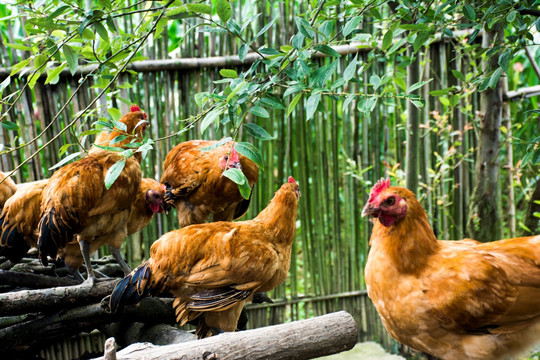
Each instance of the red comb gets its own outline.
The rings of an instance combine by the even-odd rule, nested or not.
[[[295,179],[291,176],[289,176],[288,181],[288,183],[292,183],[296,184],[296,183]]]
[[[134,112],[141,111],[140,107],[138,105],[134,104],[132,106],[131,104],[130,111],[130,112]]]
[[[387,179],[381,178],[373,187],[371,190],[370,195],[369,202],[370,202],[377,197],[384,190],[390,187],[391,185],[390,179],[388,177]]]

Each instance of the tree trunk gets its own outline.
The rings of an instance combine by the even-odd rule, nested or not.
[[[421,112],[411,101],[407,101],[406,147],[405,171],[406,173],[406,187],[417,195],[418,184],[419,162],[419,136],[420,130],[419,125],[421,117]],[[408,57],[414,57],[414,59],[408,68],[407,77],[407,87],[409,88],[414,84],[420,82],[420,52],[414,53],[413,52],[412,44],[408,50]],[[416,89],[409,94],[420,97],[420,90]]]
[[[501,238],[501,217],[499,193],[499,164],[498,157],[501,149],[500,136],[502,105],[502,94],[501,79],[494,89],[489,88],[481,93],[478,132],[478,146],[476,150],[476,158],[474,186],[470,204],[468,227],[469,236],[480,241],[493,241]],[[483,48],[488,48],[502,39],[502,24],[496,24],[493,29],[485,32],[482,42]],[[498,56],[492,56],[484,63],[485,73],[497,68]]]
[[[135,344],[115,354],[117,359],[148,358],[158,358],[163,360],[176,359],[218,359],[222,360],[243,359],[255,360],[260,359],[275,360],[296,359],[309,359],[341,352],[352,348],[357,342],[358,332],[354,319],[350,314],[344,311],[295,322],[239,332],[225,333],[205,339],[181,343],[176,345],[156,346],[145,344]]]

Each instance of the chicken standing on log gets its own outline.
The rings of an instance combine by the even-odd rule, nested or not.
[[[202,223],[206,221],[210,214],[214,214],[213,221],[231,221],[244,215],[248,209],[250,200],[244,199],[240,193],[237,184],[228,178],[222,175],[225,170],[232,168],[240,169],[245,175],[251,188],[257,182],[259,170],[257,165],[247,158],[237,153],[232,142],[227,143],[214,149],[207,151],[200,150],[214,145],[216,141],[191,140],[177,145],[167,154],[164,164],[164,171],[160,182],[166,186],[165,202],[176,208],[180,227]]]
[[[174,305],[178,322],[182,325],[202,315],[197,331],[198,337],[205,337],[223,331],[235,331],[243,305],[252,298],[256,292],[269,291],[282,283],[286,278],[290,266],[291,246],[294,238],[297,207],[300,194],[298,185],[291,176],[289,182],[281,186],[267,207],[253,220],[237,222],[216,222],[189,226],[165,234],[152,245],[150,252],[151,258],[118,283],[110,298],[111,311],[116,312],[118,308],[124,305],[137,303],[146,296],[170,293],[175,297]]]
[[[457,241],[438,241],[428,222],[428,217],[412,192],[405,188],[391,187],[389,179],[379,181],[373,188],[361,215],[372,215],[374,224],[370,242],[371,248],[366,265],[365,276],[368,292],[388,332],[400,342],[414,349],[428,353],[442,359],[504,359],[515,358],[532,350],[540,341],[540,236],[507,239],[488,243],[482,243],[469,239]]]
[[[91,243],[101,236],[118,239],[110,242],[120,244],[127,237],[127,222],[130,208],[140,186],[142,175],[140,164],[142,156],[140,152],[126,158],[118,152],[95,148],[84,158],[65,166],[54,173],[43,191],[39,229],[38,250],[41,261],[46,266],[48,262],[47,255],[55,259],[59,249],[64,247],[75,238],[78,242],[87,268],[88,277],[84,282],[92,287],[96,279],[90,262]],[[141,141],[143,132],[149,123],[146,119],[146,115],[138,106],[132,105],[130,113],[123,116],[119,121],[127,126],[125,132],[115,127],[108,135],[110,142],[120,136],[125,136],[124,140],[117,142],[114,146],[123,148],[133,141]],[[105,184],[106,173],[114,164],[124,161],[124,166],[113,185],[107,191]],[[111,252],[126,272],[130,270],[120,254],[120,249],[110,245]]]
[[[164,210],[164,201],[163,203],[164,190],[163,186],[153,179],[147,178],[143,178],[135,199],[131,206],[127,223],[127,236],[134,234],[147,226],[152,219],[155,213],[162,213]],[[66,266],[74,276],[81,280],[83,280],[78,271],[84,260],[79,245],[76,241],[72,241],[63,248],[58,250],[58,258],[63,260]],[[106,244],[113,248],[120,248],[123,240],[113,235],[113,236],[108,235],[98,236],[90,244],[90,255],[102,246]],[[132,270],[123,273],[126,275]]]

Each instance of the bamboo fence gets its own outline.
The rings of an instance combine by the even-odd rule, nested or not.
[[[352,312],[361,327],[360,340],[377,339],[389,346],[396,346],[389,339],[364,292],[363,269],[367,258],[370,223],[359,215],[372,185],[380,177],[391,175],[404,186],[406,101],[398,97],[380,97],[373,111],[367,115],[358,110],[358,99],[344,106],[345,97],[324,96],[321,102],[322,111],[317,112],[312,120],[306,122],[305,99],[301,100],[290,116],[280,109],[271,110],[269,120],[249,116],[247,120],[263,127],[276,139],[264,142],[243,133],[240,138],[251,142],[261,150],[265,161],[245,219],[252,218],[265,207],[279,186],[292,174],[298,181],[302,192],[289,278],[270,296],[283,300],[270,305],[251,306],[250,326],[259,326],[302,318],[342,309]],[[194,100],[195,93],[215,90],[220,68],[232,68],[241,73],[257,56],[251,53],[243,64],[235,58],[240,44],[220,33],[191,32],[184,36],[186,29],[200,21],[195,18],[177,24],[143,49],[143,55],[149,59],[130,66],[134,73],[123,73],[106,97],[100,98],[92,113],[77,123],[76,133],[89,130],[98,116],[106,116],[106,107],[117,107],[125,114],[129,103],[138,103],[147,113],[151,123],[149,138],[158,139],[185,130],[179,135],[157,142],[143,164],[144,176],[160,179],[165,154],[175,145],[186,140],[202,138],[219,139],[229,135],[230,127],[211,128],[202,135],[198,126],[190,127],[182,120],[201,112]],[[463,237],[474,167],[475,115],[479,105],[475,94],[462,99],[454,111],[428,92],[453,86],[452,69],[467,73],[474,65],[468,57],[460,53],[458,40],[444,38],[430,44],[421,53],[421,78],[431,81],[421,89],[426,105],[420,110],[423,121],[420,136],[420,195],[435,231],[440,238],[454,239]],[[28,146],[0,157],[0,170],[9,172],[60,131],[96,97],[102,85],[92,77],[80,82],[93,68],[82,68],[73,76],[67,72],[61,74],[60,81],[54,85],[44,85],[40,79],[33,90],[26,89],[21,100],[9,114],[9,120],[19,124],[19,131],[0,130],[1,143],[15,145],[37,139]],[[234,10],[236,19],[240,21],[255,13],[263,13],[252,25],[254,33],[275,17],[277,24],[257,40],[258,45],[266,44],[276,48],[287,43],[296,30],[293,19],[295,13],[305,11],[305,5],[292,1],[270,3],[237,1]],[[394,73],[393,64],[385,61],[383,54],[370,47],[345,46],[337,50],[343,54],[338,60],[338,72],[331,81],[337,80],[349,62],[356,56],[365,65],[345,90],[350,93],[373,94],[368,79]],[[127,240],[124,249],[126,258],[133,267],[147,257],[150,246],[159,236],[177,226],[174,211],[167,216],[156,217],[149,226]],[[57,151],[66,143],[77,143],[76,134],[67,132],[13,175],[17,183],[48,178],[52,173],[49,168],[61,160]],[[5,68],[11,67],[10,58],[23,58],[28,55],[0,44],[1,65]],[[7,91],[22,88],[26,77],[16,77]],[[502,174],[513,174],[515,161],[511,157]],[[373,31],[373,26],[367,18],[362,25],[364,33]],[[337,60],[320,56],[317,60],[323,66]],[[179,47],[169,54],[168,48],[180,39]],[[73,101],[61,112],[61,106],[74,94]],[[132,25],[128,20],[120,26],[129,30]],[[15,35],[9,31],[5,35],[11,43]],[[286,108],[293,96],[282,98]],[[0,83],[7,74],[0,68]],[[83,144],[87,149],[93,140],[89,138]],[[510,186],[502,176],[503,189]],[[371,61],[369,56],[378,56],[380,61]],[[281,96],[282,90],[276,89],[275,95]],[[512,141],[504,144],[512,148]]]

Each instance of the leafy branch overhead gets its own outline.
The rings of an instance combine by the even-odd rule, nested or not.
[[[119,0],[101,0],[93,2],[49,0],[35,5],[21,2],[8,17],[10,21],[26,19],[15,41],[5,44],[15,55],[9,76],[1,82],[0,123],[5,130],[17,134],[20,130],[18,123],[8,120],[8,115],[17,105],[26,87],[33,89],[38,81],[53,85],[65,74],[80,75],[79,86],[64,105],[66,110],[84,82],[91,78],[109,101],[131,102],[117,95],[119,75],[126,72],[138,77],[127,65],[146,59],[143,49],[153,40],[160,38],[174,28],[179,30],[177,45],[189,34],[196,31],[203,36],[214,34],[227,37],[236,45],[238,59],[247,66],[236,69],[221,67],[214,89],[204,89],[194,97],[200,111],[178,121],[185,126],[174,136],[196,125],[202,134],[224,127],[227,135],[240,144],[239,152],[262,165],[259,141],[274,141],[278,136],[268,125],[267,120],[276,116],[293,117],[300,111],[305,112],[308,121],[324,115],[333,101],[340,101],[342,111],[352,106],[366,118],[389,101],[393,103],[405,101],[422,108],[426,99],[417,93],[434,79],[425,79],[406,87],[407,67],[435,41],[448,41],[460,46],[461,56],[467,56],[472,63],[480,64],[485,58],[497,57],[497,66],[493,68],[476,67],[476,73],[464,73],[457,69],[452,70],[452,85],[429,93],[447,107],[455,107],[473,91],[494,88],[503,74],[508,71],[513,56],[529,41],[533,40],[532,29],[540,27],[538,19],[525,10],[535,7],[534,1],[486,3],[452,1],[441,3],[414,1],[402,3],[379,0],[330,1],[318,0],[302,5],[293,20],[294,35],[278,44],[270,41],[274,28],[289,20],[275,17],[265,23],[260,22],[261,13],[240,13],[233,2],[226,0],[204,1],[186,3],[178,0],[145,2],[129,5]],[[109,118],[119,118],[118,110],[91,112],[97,102],[77,114],[74,121],[63,125],[63,129],[77,134],[78,141],[66,144],[58,151],[63,158],[53,169],[82,155],[99,128],[87,129],[77,123],[101,124]],[[483,49],[477,42],[483,31],[501,23],[509,29],[504,41]],[[2,153],[16,151],[38,141],[39,135],[24,143],[19,136],[16,145],[4,146]],[[394,64],[384,75],[363,76],[368,70],[383,64]],[[246,178],[236,174],[229,177],[241,187]],[[134,22],[133,31],[125,31],[127,22]],[[58,113],[48,126],[58,120]],[[240,141],[249,137],[251,143]]]

